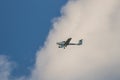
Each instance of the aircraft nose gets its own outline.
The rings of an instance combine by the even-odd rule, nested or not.
[[[60,45],[59,44],[58,41],[56,44]]]

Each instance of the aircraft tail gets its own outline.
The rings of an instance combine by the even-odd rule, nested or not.
[[[79,41],[77,45],[82,45],[83,43],[83,39],[79,40]]]

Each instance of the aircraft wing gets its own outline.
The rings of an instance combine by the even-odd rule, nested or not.
[[[64,46],[70,45],[69,44],[72,38],[68,38],[65,43]]]

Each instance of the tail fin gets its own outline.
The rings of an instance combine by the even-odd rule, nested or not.
[[[79,41],[77,45],[82,45],[83,43],[83,39],[79,40]]]

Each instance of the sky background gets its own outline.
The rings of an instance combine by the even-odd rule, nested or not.
[[[58,80],[120,80],[120,36],[119,38],[120,30],[120,0],[69,0],[65,1],[59,0],[46,1],[46,0],[42,1],[34,0],[22,0],[18,1],[14,0],[9,1],[9,0],[0,1],[0,12],[1,10],[0,17],[0,80]],[[65,49],[60,49],[55,43],[61,41],[68,39],[70,37],[72,38],[71,42],[77,43],[79,39],[83,39],[83,44],[80,46],[69,46]]]
[[[29,75],[30,73],[30,69],[34,66],[35,62],[35,58],[37,50],[41,48],[43,46],[49,31],[51,29],[52,23],[52,19],[56,17],[60,16],[60,10],[62,6],[66,4],[67,0],[51,0],[53,1],[47,0],[0,0],[0,55],[4,55],[8,57],[9,60],[15,63],[15,67],[12,72],[12,76],[21,77],[19,76],[25,75]]]

